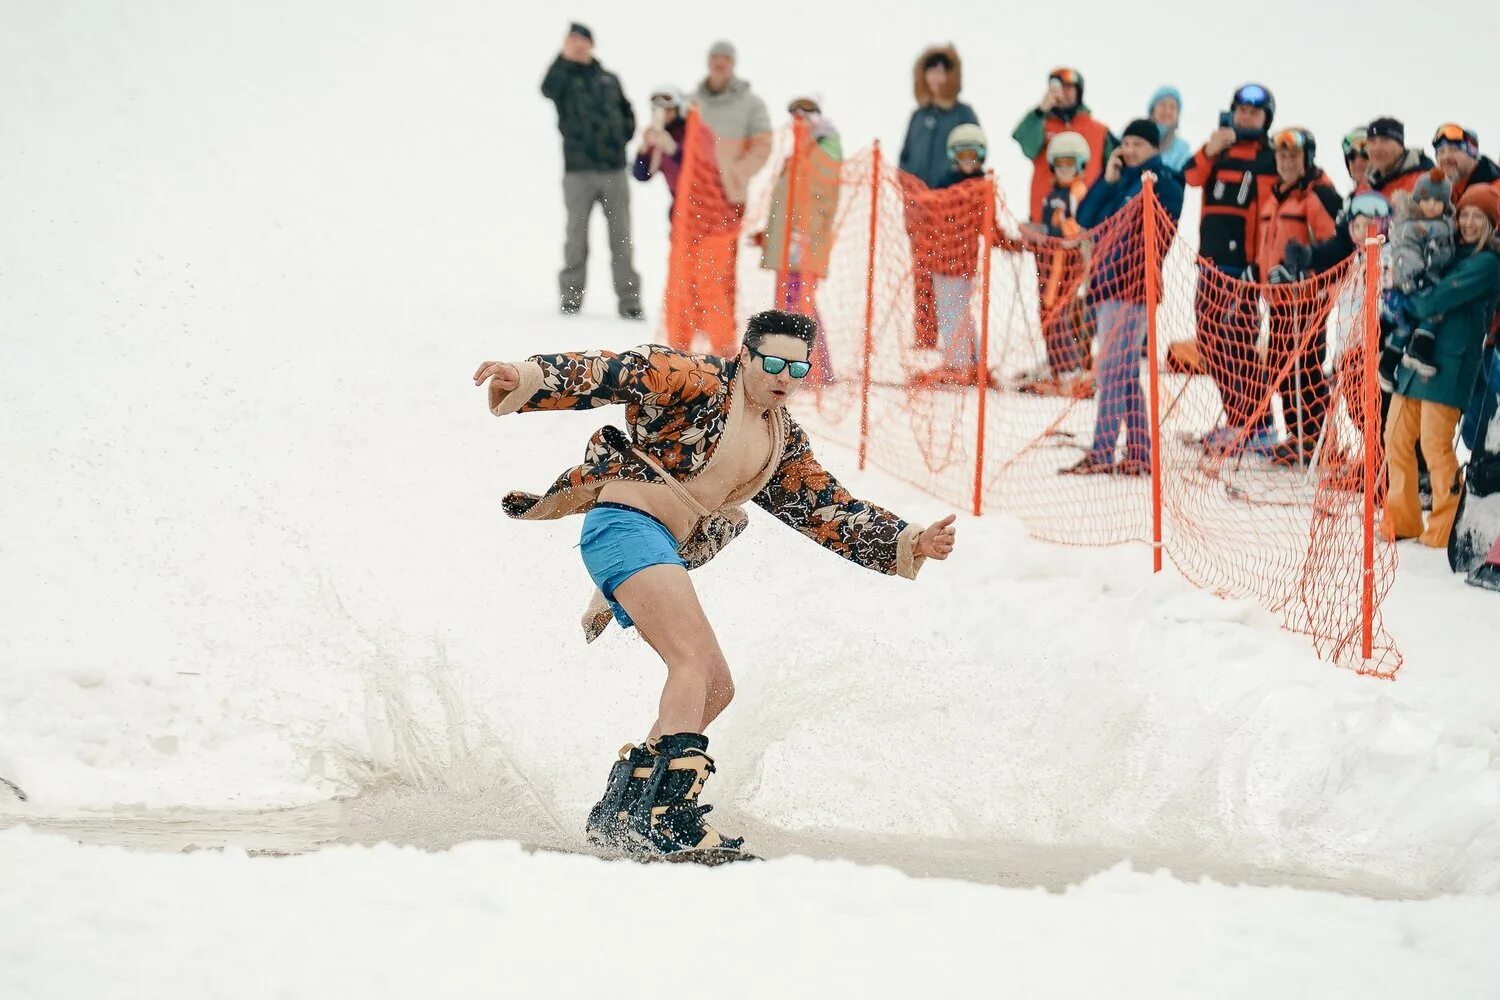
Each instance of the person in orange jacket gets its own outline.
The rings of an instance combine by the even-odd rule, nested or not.
[[[1285,465],[1309,462],[1321,435],[1329,398],[1329,387],[1322,363],[1327,349],[1326,323],[1304,289],[1290,289],[1286,283],[1302,280],[1283,265],[1287,246],[1293,242],[1308,246],[1333,238],[1342,202],[1329,177],[1315,164],[1316,142],[1311,132],[1300,127],[1278,130],[1273,139],[1278,177],[1263,205],[1258,229],[1257,271],[1271,282],[1265,293],[1269,323],[1268,366],[1273,378],[1281,374],[1279,389],[1290,440],[1277,446],[1272,457]]]
[[[1405,147],[1404,125],[1399,120],[1388,117],[1374,119],[1367,128],[1366,148],[1370,159],[1370,165],[1366,180],[1370,187],[1394,203],[1396,194],[1409,194],[1420,178],[1430,173],[1436,164],[1420,149],[1409,149]]]
[[[1052,137],[1069,130],[1084,137],[1091,154],[1083,175],[1084,184],[1091,185],[1099,178],[1108,159],[1118,142],[1105,125],[1095,119],[1084,101],[1084,78],[1076,69],[1062,67],[1053,70],[1049,75],[1047,92],[1037,106],[1025,114],[1011,135],[1034,164],[1029,203],[1030,222],[1045,224],[1043,204],[1049,189],[1053,186],[1052,171],[1047,161],[1047,150]]]
[[[1254,347],[1259,331],[1259,298],[1256,289],[1242,283],[1254,279],[1261,209],[1277,179],[1276,160],[1267,134],[1275,115],[1275,98],[1265,86],[1251,83],[1242,86],[1233,94],[1230,111],[1220,116],[1220,126],[1183,170],[1186,184],[1203,189],[1199,252],[1208,261],[1200,273],[1195,302],[1200,354],[1223,399],[1226,425],[1204,436],[1203,443],[1208,449],[1223,450],[1240,442],[1253,451],[1269,455],[1276,441],[1266,397],[1268,377]]]

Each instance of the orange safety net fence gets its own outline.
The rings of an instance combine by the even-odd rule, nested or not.
[[[1370,345],[1374,329],[1363,255],[1315,279],[1288,285],[1255,285],[1228,278],[1200,259],[1148,190],[1098,227],[1066,240],[1040,236],[1019,224],[985,174],[934,191],[894,168],[877,145],[848,156],[798,123],[768,137],[770,155],[738,207],[727,200],[714,137],[691,117],[677,199],[664,319],[668,344],[731,353],[748,314],[775,306],[815,315],[822,333],[798,416],[825,437],[857,449],[861,459],[956,505],[1018,517],[1035,537],[1072,545],[1154,544],[1190,581],[1223,595],[1253,598],[1310,638],[1321,656],[1361,672],[1393,677],[1402,659],[1378,611],[1395,578],[1395,548],[1373,531],[1385,498],[1378,393]],[[1090,454],[1111,465],[1109,474],[1064,473]]]

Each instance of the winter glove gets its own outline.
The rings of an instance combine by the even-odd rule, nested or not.
[[[1312,247],[1295,240],[1290,240],[1287,244],[1284,252],[1283,263],[1287,271],[1294,276],[1299,276],[1310,270],[1312,259]]]
[[[1297,279],[1291,271],[1287,268],[1285,264],[1277,264],[1271,270],[1268,276],[1269,283],[1275,285],[1295,283]]]

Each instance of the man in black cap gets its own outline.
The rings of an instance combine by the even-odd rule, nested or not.
[[[1366,149],[1369,155],[1370,165],[1366,180],[1369,186],[1390,200],[1398,192],[1410,193],[1420,177],[1430,172],[1436,164],[1420,149],[1410,150],[1405,147],[1404,125],[1398,120],[1387,116],[1372,120],[1367,130]]]
[[[541,92],[556,105],[563,144],[565,171],[563,186],[567,218],[564,267],[559,276],[560,303],[563,314],[575,314],[581,307],[586,283],[589,220],[594,202],[602,204],[608,229],[614,287],[621,317],[642,320],[639,277],[633,266],[625,147],[635,131],[634,114],[618,79],[593,57],[593,35],[586,25],[572,23],[560,51],[541,84]]]

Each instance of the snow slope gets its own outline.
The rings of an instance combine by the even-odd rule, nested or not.
[[[661,671],[641,644],[616,632],[586,649],[575,624],[590,587],[575,554],[576,524],[508,524],[495,502],[505,488],[541,486],[578,455],[599,414],[492,419],[467,378],[479,360],[559,347],[630,346],[651,334],[610,319],[605,262],[596,258],[587,315],[564,321],[550,307],[561,225],[550,111],[533,90],[564,21],[481,6],[143,4],[9,7],[0,16],[0,97],[10,138],[0,149],[0,772],[27,788],[30,804],[0,804],[0,823],[53,828],[83,807],[269,809],[372,788],[418,787],[360,828],[421,846],[445,846],[474,799],[490,803],[469,834],[520,837],[532,826],[576,827],[616,748],[648,726]],[[1145,551],[1071,551],[1032,543],[1005,517],[963,521],[960,554],[913,584],[856,573],[757,514],[750,534],[700,575],[703,598],[735,666],[740,698],[714,731],[716,817],[789,849],[945,872],[944,853],[1035,859],[1002,881],[1056,886],[1125,858],[1178,871],[1398,896],[1500,891],[1500,686],[1488,654],[1500,639],[1492,597],[1456,583],[1435,553],[1406,551],[1387,617],[1408,661],[1394,685],[1328,668],[1262,611],[1147,574]],[[929,950],[951,945],[953,983],[1003,974],[1066,994],[1126,982],[1151,995],[1262,994],[1323,962],[1319,996],[1494,991],[1478,928],[1495,926],[1494,896],[1402,903],[1281,889],[1231,889],[1115,870],[1063,896],[925,880],[833,862],[785,861],[714,874],[618,867],[480,843],[437,856],[359,847],[282,860],[124,853],[16,831],[1,836],[0,938],[24,996],[80,995],[135,962],[130,995],[254,995],[399,994],[499,934],[516,942],[459,987],[491,981],[504,954],[531,956],[544,976],[578,947],[614,956],[625,938],[602,916],[636,893],[734,930],[724,945],[789,956],[730,985],[758,996],[796,969],[810,990],[834,969],[894,989]],[[768,61],[773,31],[707,12],[701,31],[579,5],[633,93],[672,76],[686,84],[709,37],[733,32],[774,108],[809,68],[789,55]],[[817,73],[853,147],[868,133],[899,139],[912,37],[903,30],[854,49],[821,48]],[[930,31],[1009,55],[970,63],[970,92],[1023,95],[1048,64],[1014,59],[1032,16],[957,6]],[[1144,93],[1157,82],[1112,55],[1119,23],[1085,18],[1075,48],[1111,121],[1108,74]],[[638,257],[652,301],[664,258],[662,190],[636,187]],[[845,480],[916,521],[946,512],[930,500],[874,472]],[[1314,59],[1287,58],[1290,93],[1320,100]],[[1234,84],[1206,57],[1177,82],[1210,93]],[[817,37],[840,38],[828,7],[785,12]],[[771,614],[756,595],[771,586],[796,598],[796,614]],[[1427,95],[1422,107],[1479,100],[1480,87]],[[255,844],[264,812],[217,840]],[[328,914],[279,924],[251,916],[291,908]],[[1394,83],[1372,78],[1369,102],[1396,107]],[[851,454],[822,448],[831,468],[852,470]],[[1189,125],[1212,116],[1189,96]]]

